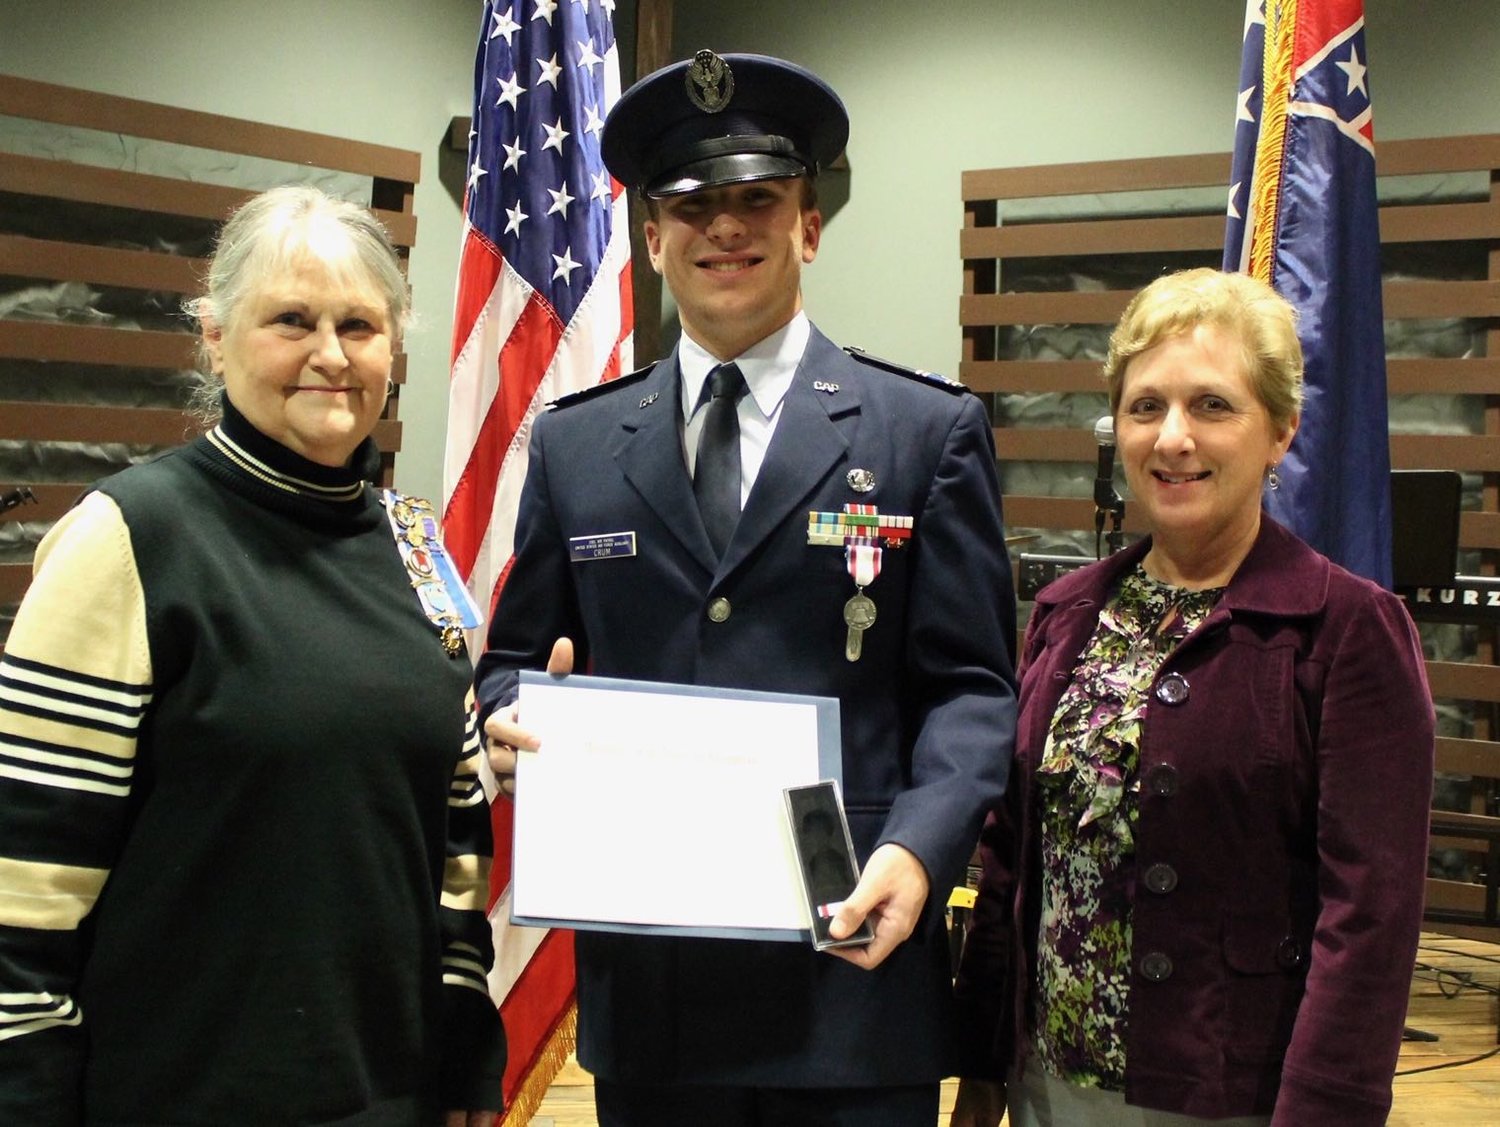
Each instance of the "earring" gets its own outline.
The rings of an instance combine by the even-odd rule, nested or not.
[[[1267,476],[1267,482],[1270,490],[1275,491],[1279,489],[1280,485],[1280,480],[1277,465],[1273,464],[1269,469]]]
[[[396,391],[396,384],[393,378],[388,378],[386,392],[386,397],[388,398],[394,395]]]

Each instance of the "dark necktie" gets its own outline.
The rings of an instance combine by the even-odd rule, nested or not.
[[[705,421],[698,440],[693,488],[706,530],[717,554],[722,556],[740,516],[741,466],[737,404],[747,389],[741,371],[733,363],[716,367],[710,374],[706,389],[713,396],[706,409]]]

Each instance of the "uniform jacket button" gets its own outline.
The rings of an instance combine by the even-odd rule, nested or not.
[[[1173,962],[1169,956],[1161,952],[1150,952],[1141,959],[1139,966],[1140,972],[1148,981],[1157,982],[1164,981],[1170,977],[1174,970]]]
[[[725,622],[730,616],[732,607],[728,599],[723,597],[717,597],[709,605],[707,613],[710,620],[716,623]]]
[[[1186,702],[1189,696],[1189,687],[1187,679],[1179,673],[1172,672],[1162,677],[1156,686],[1155,695],[1158,700],[1165,704],[1173,706],[1180,705]]]
[[[1278,946],[1276,956],[1278,965],[1285,969],[1295,969],[1301,967],[1305,960],[1305,953],[1302,945],[1295,937],[1289,936],[1282,940]]]
[[[1152,766],[1146,773],[1146,782],[1150,793],[1162,797],[1171,797],[1177,793],[1179,784],[1178,771],[1173,765],[1165,763],[1159,763]]]
[[[1143,878],[1149,891],[1158,894],[1166,894],[1172,892],[1178,885],[1178,875],[1173,867],[1168,864],[1159,862],[1147,867]]]

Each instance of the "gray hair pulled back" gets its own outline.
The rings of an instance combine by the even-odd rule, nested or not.
[[[384,298],[395,336],[406,326],[410,311],[410,293],[395,246],[384,226],[365,208],[333,197],[313,186],[285,185],[256,195],[235,211],[220,230],[204,280],[204,293],[183,303],[184,310],[205,332],[210,324],[226,332],[242,312],[247,299],[297,263],[311,257],[324,266],[338,285],[371,286]],[[199,365],[204,380],[192,393],[188,409],[208,426],[217,421],[222,380],[211,374],[207,351],[200,348]]]

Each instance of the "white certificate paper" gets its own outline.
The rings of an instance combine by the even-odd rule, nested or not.
[[[541,737],[542,750],[518,756],[510,914],[514,923],[623,931],[806,941],[809,922],[784,811],[783,788],[840,776],[838,701],[824,698],[573,676],[562,678],[523,672],[519,698],[521,724]]]

